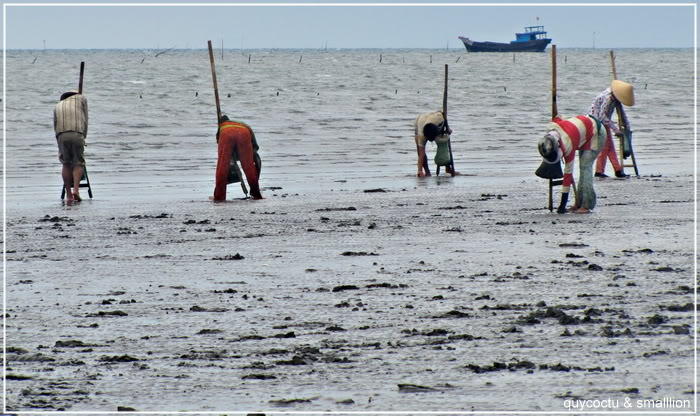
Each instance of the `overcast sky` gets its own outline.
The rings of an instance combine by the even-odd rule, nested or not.
[[[5,5],[6,19],[6,45],[8,49],[43,49],[45,40],[48,49],[75,48],[206,48],[206,41],[211,38],[218,47],[222,39],[226,48],[322,48],[327,42],[328,48],[428,48],[463,47],[457,37],[461,35],[475,40],[508,42],[526,25],[543,24],[557,47],[592,47],[607,48],[646,47],[693,47],[695,7],[690,3],[685,6],[660,5],[584,6],[528,5],[519,1],[517,6],[472,6],[464,5],[436,6],[310,6],[164,6],[68,6],[55,3],[51,6]]]

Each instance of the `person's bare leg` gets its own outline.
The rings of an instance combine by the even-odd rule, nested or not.
[[[80,186],[80,182],[82,175],[83,170],[82,166],[78,165],[77,165],[73,168],[72,172],[73,178],[73,189],[74,189],[73,193],[74,199],[80,201],[81,199],[79,192]]]
[[[71,189],[73,177],[72,179],[72,169],[69,165],[63,164],[62,167],[62,175],[64,186],[66,193],[66,200],[71,201],[74,199]]]

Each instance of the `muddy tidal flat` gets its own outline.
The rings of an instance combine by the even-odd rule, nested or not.
[[[667,398],[693,403],[693,363],[693,177],[688,175],[652,176],[622,180],[597,180],[598,208],[589,215],[556,215],[545,209],[545,184],[533,177],[516,185],[491,185],[487,191],[469,186],[470,176],[415,179],[418,186],[351,189],[320,193],[288,193],[283,189],[264,189],[264,201],[235,200],[217,204],[202,200],[113,202],[96,199],[69,206],[57,203],[24,209],[7,218],[7,407],[13,411],[378,411],[565,410],[578,400],[631,400],[632,404]]]

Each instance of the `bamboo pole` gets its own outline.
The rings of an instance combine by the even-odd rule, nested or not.
[[[208,45],[210,61],[212,76],[215,99],[217,114],[217,127],[220,122],[221,116],[221,112],[220,103],[216,73],[213,53],[212,44],[211,40],[209,40]]]
[[[80,71],[79,82],[78,93],[81,94],[82,94],[83,87],[84,71],[85,63],[83,60],[80,65]]]
[[[556,45],[552,45],[552,120],[558,115],[557,100],[557,85],[556,80],[557,76],[556,59]]]
[[[633,167],[635,170],[635,174],[638,178],[639,173],[633,151],[631,154],[632,160],[632,164],[625,164],[624,157],[624,141],[629,126],[625,124],[622,115],[623,110],[622,105],[618,100],[616,104],[616,109],[619,129],[623,132],[623,137],[619,141],[619,152],[618,157],[621,167]],[[611,65],[613,80],[618,80],[617,75],[614,52],[611,49],[610,54]]]
[[[212,45],[211,39],[208,42],[208,47],[210,60],[215,98],[217,113],[217,127],[221,121],[221,111],[217,80]],[[239,177],[242,190],[248,198],[248,190],[246,186],[242,175],[239,174]]]
[[[448,64],[445,64],[445,77],[444,82],[443,105],[443,114],[446,125],[447,125],[447,110],[448,88]],[[453,156],[451,146],[451,141],[452,140],[448,139],[448,147],[450,158],[451,175],[454,176],[456,175]]]

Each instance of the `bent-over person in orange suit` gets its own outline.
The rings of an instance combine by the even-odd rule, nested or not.
[[[259,175],[260,159],[255,157],[259,148],[252,130],[247,124],[237,121],[230,121],[227,115],[222,115],[217,133],[218,157],[215,179],[214,201],[225,201],[227,186],[229,182],[229,172],[232,159],[240,161],[250,188],[253,199],[263,199],[258,183]]]

